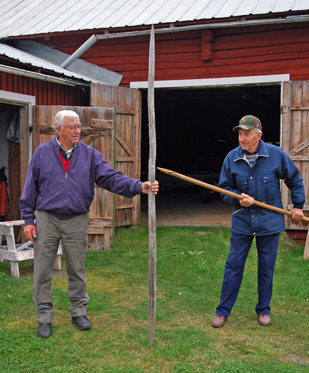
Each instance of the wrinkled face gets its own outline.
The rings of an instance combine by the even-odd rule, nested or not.
[[[247,130],[243,129],[239,129],[238,132],[238,137],[239,143],[242,149],[243,150],[247,151],[250,153],[254,153],[258,146],[259,146],[259,142],[261,138],[262,134],[263,133],[258,133],[254,131],[254,129]]]
[[[78,117],[74,118],[65,117],[64,120],[63,127],[58,126],[56,129],[58,133],[59,137],[58,140],[62,146],[64,150],[70,150],[74,145],[78,143],[80,137],[81,131],[81,127],[80,121]]]

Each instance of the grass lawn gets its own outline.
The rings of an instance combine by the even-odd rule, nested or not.
[[[70,304],[67,298],[67,281],[64,255],[62,259],[63,269],[59,272],[54,272],[52,291],[56,313],[53,323],[53,335],[45,340],[36,336],[37,322],[32,296],[32,261],[21,263],[21,279],[11,278],[9,262],[0,263],[0,371],[16,373],[23,372],[73,372],[78,373],[115,372],[242,372],[276,372],[285,373],[309,372],[309,261],[302,260],[304,246],[281,234],[274,284],[274,292],[271,308],[272,324],[267,327],[259,326],[254,309],[257,302],[257,259],[255,245],[250,251],[240,292],[232,313],[223,329],[213,329],[210,324],[219,300],[224,266],[229,247],[229,229],[202,227],[158,227],[157,232],[157,315],[154,344],[149,346],[148,325],[148,226],[140,225],[135,227],[117,229],[115,247],[109,252],[88,252],[86,264],[89,297],[88,316],[93,325],[91,331],[79,331],[72,325],[68,309]]]

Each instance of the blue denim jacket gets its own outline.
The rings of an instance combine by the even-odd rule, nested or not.
[[[305,202],[305,195],[303,182],[298,169],[294,163],[284,151],[279,147],[267,144],[260,140],[259,151],[258,157],[252,168],[244,158],[244,152],[240,146],[229,152],[224,161],[221,172],[219,182],[219,187],[238,194],[244,193],[249,195],[258,201],[277,207],[282,208],[280,184],[280,180],[283,180],[291,192],[291,199],[294,207],[302,209]],[[267,235],[281,232],[285,230],[284,218],[283,215],[254,205],[248,208],[241,206],[238,199],[222,194],[221,196],[224,201],[233,204],[232,231],[234,233],[250,235]]]

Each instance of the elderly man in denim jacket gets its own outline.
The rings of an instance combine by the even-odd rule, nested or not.
[[[241,284],[246,259],[255,236],[258,256],[258,302],[255,308],[260,326],[271,324],[270,311],[270,304],[272,296],[274,267],[276,260],[279,237],[280,232],[285,231],[284,217],[278,213],[258,207],[253,204],[255,200],[277,207],[282,208],[280,185],[280,180],[283,180],[291,192],[291,198],[294,206],[292,210],[292,220],[299,221],[303,218],[303,208],[305,197],[303,182],[298,169],[285,152],[279,147],[267,144],[261,139],[262,133],[261,121],[253,115],[247,115],[240,119],[239,125],[233,128],[234,132],[238,131],[239,146],[230,152],[225,158],[221,172],[219,183],[220,187],[243,196],[240,201],[226,195],[222,195],[223,200],[233,204],[233,212],[229,254],[226,262],[220,301],[211,325],[216,328],[222,327],[230,314],[236,300]]]

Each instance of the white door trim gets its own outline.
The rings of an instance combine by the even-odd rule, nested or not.
[[[193,88],[225,86],[234,86],[258,84],[281,84],[285,81],[290,81],[290,74],[280,74],[278,75],[268,75],[258,76],[238,77],[222,78],[206,79],[179,80],[154,81],[154,88]],[[141,89],[148,88],[148,81],[137,81],[130,83],[130,88]]]
[[[0,90],[0,103],[5,103],[13,105],[22,106],[24,107],[27,106],[28,112],[28,124],[29,128],[34,126],[33,125],[33,105],[34,107],[36,101],[36,97],[28,95]],[[32,132],[30,132],[29,135],[29,164],[31,159],[32,153]]]

